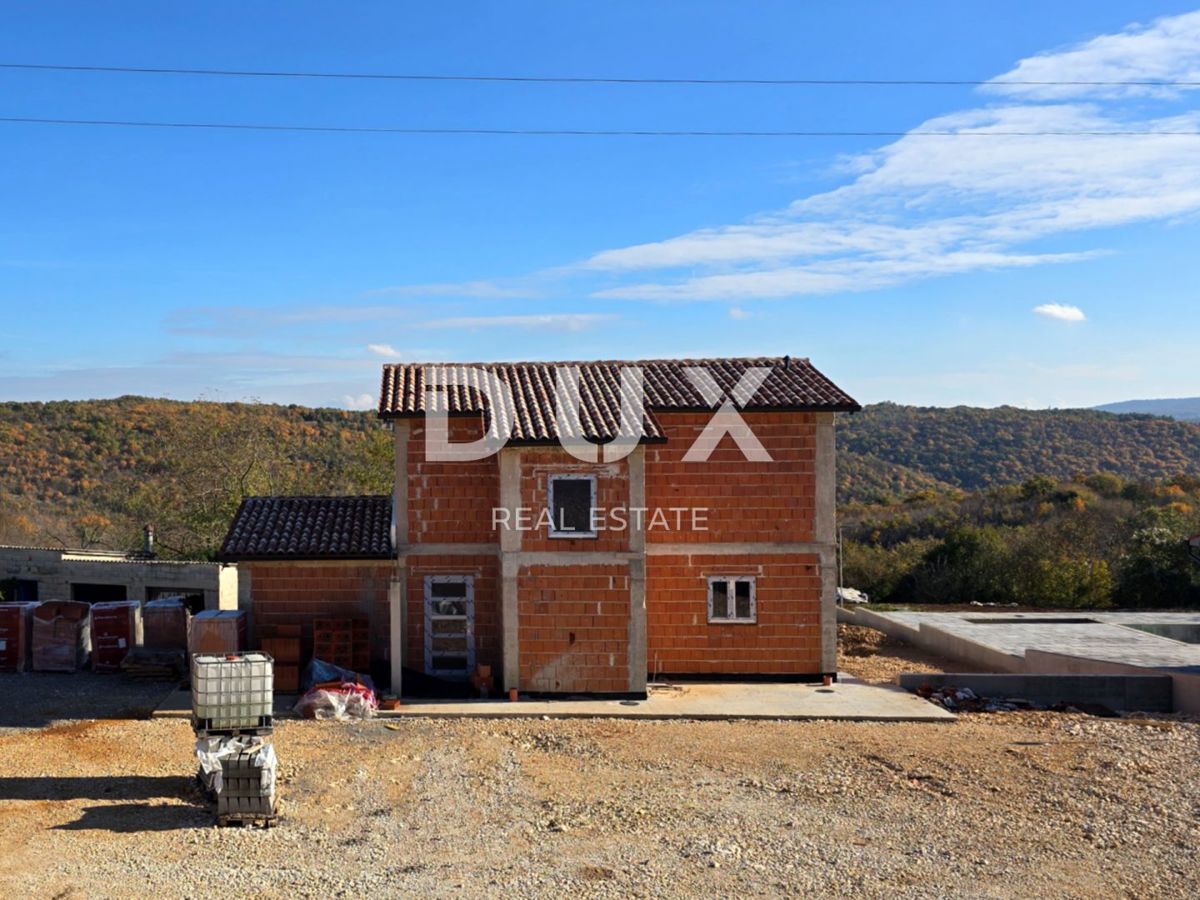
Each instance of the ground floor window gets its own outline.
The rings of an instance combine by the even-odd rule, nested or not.
[[[754,576],[709,576],[708,581],[709,622],[718,623],[756,623],[756,601],[755,580]]]
[[[428,674],[449,678],[467,678],[475,668],[475,647],[473,631],[474,613],[474,578],[469,575],[437,575],[425,577],[424,589],[425,609],[425,670]]]

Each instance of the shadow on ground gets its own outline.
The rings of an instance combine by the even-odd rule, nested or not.
[[[125,803],[85,807],[80,818],[76,821],[53,826],[53,830],[100,830],[121,833],[180,830],[213,826],[213,814],[210,809],[192,805],[164,804],[160,805]]]
[[[32,776],[28,777],[0,777],[0,801],[7,800],[59,801],[68,800],[147,800],[167,798],[193,800],[198,796],[194,778],[187,776],[101,776],[85,777]]]
[[[0,673],[0,728],[39,728],[59,721],[93,719],[148,719],[152,713],[177,686],[177,682],[137,682],[119,673],[101,674],[89,672],[70,673]]]

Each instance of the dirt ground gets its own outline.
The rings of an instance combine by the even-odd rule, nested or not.
[[[896,683],[896,675],[907,672],[973,672],[978,670],[956,661],[952,662],[914,647],[899,639],[870,628],[856,625],[838,624],[839,670],[869,683]]]
[[[1200,829],[1200,725],[1176,719],[1098,719],[1055,713],[976,714],[945,725],[812,722],[377,720],[355,723],[284,721],[274,736],[281,767],[282,822],[273,830],[215,829],[212,811],[193,790],[192,734],[185,720],[49,720],[36,712],[47,676],[0,676],[4,710],[23,708],[23,723],[0,727],[0,897],[228,896],[507,895],[778,895],[895,897],[1195,897]],[[844,659],[845,670],[883,680],[890,667],[913,668],[900,649],[879,644],[877,653]],[[115,692],[114,705],[137,709],[137,698]]]

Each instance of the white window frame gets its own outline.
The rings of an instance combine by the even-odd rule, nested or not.
[[[555,517],[554,486],[558,481],[575,480],[588,480],[590,487],[589,512],[589,527],[593,524],[594,512],[596,508],[597,484],[597,478],[595,474],[580,473],[557,473],[549,476],[547,486],[547,505],[549,514],[548,533],[549,538],[586,539],[593,539],[598,538],[598,532],[592,528],[588,532],[573,530],[560,530],[557,526],[557,521]]]
[[[466,679],[475,671],[476,657],[474,630],[474,575],[462,575],[429,575],[424,578],[425,648],[425,673],[431,675],[446,678]],[[432,621],[439,619],[457,619],[465,618],[465,624],[467,665],[464,670],[454,669],[433,669],[434,650]],[[435,583],[461,583],[465,585],[465,617],[451,616],[442,616],[432,612],[433,596],[432,588]]]
[[[750,575],[719,575],[707,577],[707,594],[708,622],[715,624],[757,624],[756,585],[756,576]],[[726,584],[728,609],[734,612],[734,617],[713,617],[713,585],[718,582]],[[742,618],[736,617],[736,589],[734,585],[739,582],[747,582],[750,586],[749,596],[750,608],[750,614],[748,618]]]

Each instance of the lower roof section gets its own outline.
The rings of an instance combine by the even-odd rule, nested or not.
[[[390,495],[364,495],[360,496],[277,496],[247,497],[242,503],[230,527],[219,554],[221,561],[335,559],[389,559],[395,556],[392,538],[392,499]]]

